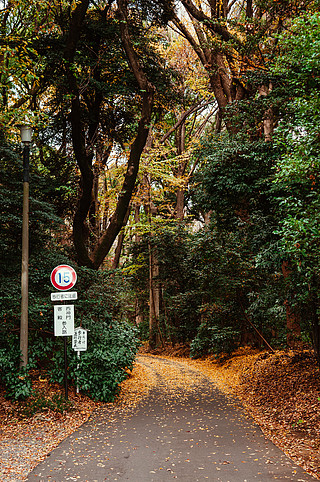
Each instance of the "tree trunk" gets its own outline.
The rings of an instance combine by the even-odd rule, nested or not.
[[[157,279],[159,276],[159,265],[156,252],[149,242],[149,302],[150,306],[149,313],[149,345],[151,349],[154,349],[157,345],[159,337],[159,325],[160,303],[160,293],[159,282]]]
[[[81,110],[79,96],[77,92],[77,97],[73,100],[70,118],[71,118],[73,147],[76,159],[80,169],[81,175],[81,194],[74,218],[73,223],[73,235],[74,245],[77,255],[79,264],[90,268],[94,266],[89,256],[87,243],[88,237],[88,228],[86,225],[86,221],[92,201],[93,180],[94,178],[92,168],[92,154],[87,155],[84,143],[84,131],[80,115]]]
[[[144,322],[144,313],[141,307],[141,304],[139,299],[137,295],[136,294],[135,305],[135,322],[137,326],[142,323]],[[140,224],[140,206],[137,202],[134,205],[134,220],[136,224]],[[135,241],[136,243],[140,243],[141,239],[141,237],[137,232],[135,235]]]
[[[177,190],[176,197],[175,217],[175,218],[181,220],[181,222],[184,218],[185,197],[184,191],[181,187]]]
[[[263,125],[264,137],[266,142],[271,142],[274,128],[274,116],[272,108],[268,108],[270,109],[267,109],[264,115]],[[259,95],[265,97],[267,97],[270,93],[271,92],[273,87],[271,81],[268,86],[266,85],[261,85],[259,89]]]
[[[123,245],[125,236],[124,230],[123,228],[118,236],[118,240],[112,265],[112,269],[117,269],[119,265],[120,258]],[[131,209],[129,205],[126,216],[124,220],[124,226],[126,225],[129,218]]]
[[[177,191],[176,195],[175,218],[182,221],[184,218],[185,194],[184,187],[180,186]],[[186,131],[185,122],[183,121],[177,130],[176,141],[177,153],[179,157],[185,152],[185,137]],[[187,166],[188,161],[182,159],[177,169],[176,175],[178,179],[180,179],[183,184],[183,179]]]
[[[154,86],[148,81],[131,41],[126,0],[118,0],[118,13],[122,44],[126,53],[130,67],[138,83],[141,94],[141,114],[135,138],[131,146],[127,169],[115,211],[111,218],[105,231],[94,248],[91,255],[88,243],[88,232],[87,219],[92,205],[94,181],[92,166],[93,153],[89,151],[90,142],[86,146],[86,133],[82,120],[82,110],[77,80],[70,66],[72,62],[80,36],[81,29],[87,10],[89,2],[83,0],[78,3],[72,15],[69,32],[64,53],[65,62],[69,84],[73,97],[71,113],[72,137],[74,153],[81,172],[81,197],[74,217],[73,230],[74,245],[76,250],[79,264],[91,268],[98,269],[108,253],[121,229],[125,224],[125,218],[133,192],[139,168],[140,158],[147,140],[153,106]],[[91,134],[96,132],[99,121],[100,104],[103,100],[97,97],[95,106],[94,126],[89,131],[89,139]]]
[[[115,212],[111,218],[107,229],[95,250],[93,256],[93,264],[94,268],[98,269],[111,248],[113,243],[124,223],[125,217],[133,192],[139,168],[140,158],[147,141],[153,106],[154,87],[148,80],[144,72],[131,41],[128,25],[127,0],[118,0],[118,10],[120,21],[121,38],[131,68],[139,85],[142,95],[142,99],[141,116],[138,125],[136,137],[130,149],[130,154],[124,181],[118,200]]]
[[[135,322],[136,326],[138,326],[142,323],[144,322],[144,318],[143,313],[141,309],[141,306],[137,297],[136,296],[135,305]]]

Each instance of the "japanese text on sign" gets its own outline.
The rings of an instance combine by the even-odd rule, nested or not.
[[[74,330],[74,333],[72,339],[72,348],[76,351],[86,351],[87,349],[87,330],[80,327],[79,327]]]
[[[55,305],[54,308],[54,332],[55,336],[72,336],[74,333],[74,305]]]
[[[56,301],[73,300],[77,300],[77,292],[73,291],[71,292],[63,292],[51,293],[51,301]]]

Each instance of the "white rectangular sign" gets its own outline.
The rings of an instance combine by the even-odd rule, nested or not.
[[[87,330],[80,327],[76,328],[75,327],[74,333],[72,337],[72,348],[76,351],[86,351],[87,349]]]
[[[54,305],[54,336],[72,336],[74,333],[74,305]]]
[[[75,292],[63,292],[51,293],[51,301],[55,301],[72,300],[77,300],[77,292],[73,291]]]

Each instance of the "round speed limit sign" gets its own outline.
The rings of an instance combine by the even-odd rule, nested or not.
[[[68,265],[60,265],[55,267],[52,272],[50,278],[52,285],[57,289],[61,291],[65,291],[71,289],[75,284],[77,280],[77,276],[74,269]]]

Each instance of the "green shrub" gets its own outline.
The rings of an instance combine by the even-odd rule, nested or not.
[[[18,344],[17,339],[11,339],[6,348],[0,348],[0,382],[4,385],[6,398],[17,400],[26,399],[31,393],[31,381],[28,376],[28,370],[24,368],[19,369],[20,357],[20,352],[18,348]]]
[[[210,354],[219,355],[223,353],[230,353],[236,349],[239,343],[240,335],[240,331],[231,326],[221,326],[215,325],[209,326],[206,322],[200,325],[197,335],[192,342],[190,346],[190,354],[192,358],[195,358],[208,355]]]
[[[119,392],[119,385],[127,376],[126,370],[132,368],[136,353],[140,343],[137,337],[137,330],[133,328],[127,323],[112,322],[112,324],[105,322],[97,322],[92,324],[88,337],[88,347],[87,351],[81,352],[80,360],[77,356],[77,353],[71,348],[71,344],[68,342],[68,376],[71,383],[79,385],[81,391],[87,394],[94,399],[106,402],[111,402]],[[60,345],[53,358],[53,367],[50,372],[52,381],[62,383],[64,378],[64,353],[62,340],[57,340],[57,344]]]
[[[31,417],[36,413],[45,410],[52,410],[56,412],[62,413],[66,410],[70,409],[73,403],[65,399],[64,395],[58,393],[54,394],[51,398],[38,391],[34,391],[31,396],[28,400],[23,410],[23,415],[27,417]]]

